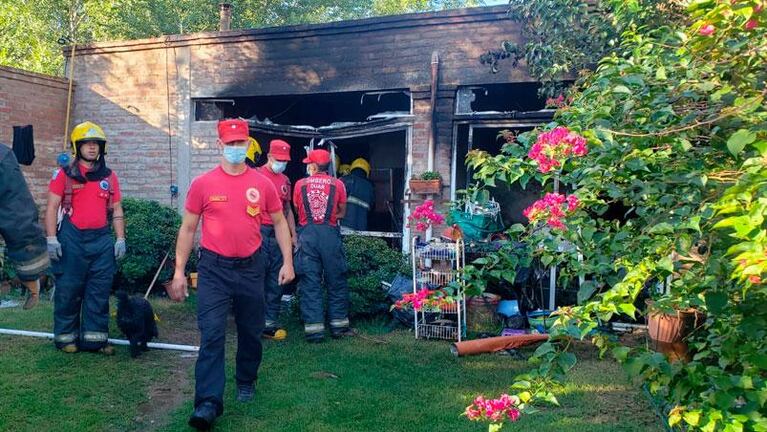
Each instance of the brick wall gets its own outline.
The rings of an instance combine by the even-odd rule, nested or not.
[[[42,208],[46,204],[47,185],[56,166],[56,157],[62,150],[64,143],[64,128],[66,109],[68,81],[64,79],[37,74],[6,67],[0,67],[0,143],[11,146],[13,137],[13,126],[33,125],[36,158],[31,166],[21,166],[27,183],[38,206]]]
[[[181,205],[183,200],[171,201],[168,192],[171,173],[183,197],[190,179],[217,164],[214,123],[191,121],[192,98],[204,97],[252,96],[394,89],[408,89],[413,93],[412,172],[418,174],[426,169],[429,130],[431,55],[435,50],[440,56],[440,84],[434,120],[438,129],[435,164],[449,188],[454,100],[456,86],[529,81],[525,70],[508,67],[495,75],[478,62],[479,55],[498,46],[502,40],[521,40],[514,24],[505,17],[506,6],[376,18],[327,24],[187,35],[144,40],[103,43],[78,48],[79,57],[74,66],[77,85],[75,119],[102,123],[110,140],[110,163],[120,175],[126,194]],[[168,135],[169,127],[171,132],[170,149]]]

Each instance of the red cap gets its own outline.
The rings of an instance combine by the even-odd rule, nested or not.
[[[225,144],[237,141],[247,141],[249,137],[249,130],[248,123],[244,120],[236,119],[220,120],[218,126],[218,131],[219,139]]]
[[[270,142],[269,154],[279,161],[291,161],[290,150],[290,145],[286,142],[282,140],[276,139]]]
[[[303,163],[307,164],[311,163],[315,163],[320,165],[324,165],[329,164],[331,160],[330,153],[325,150],[318,149],[310,152],[307,157],[303,159]]]

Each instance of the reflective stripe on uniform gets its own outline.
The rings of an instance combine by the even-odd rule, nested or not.
[[[370,205],[367,203],[356,197],[352,196],[348,196],[347,199],[347,203],[356,205],[368,210],[370,209]]]
[[[265,328],[272,328],[277,327],[278,322],[270,320],[266,320],[265,323]]]
[[[70,343],[74,342],[77,338],[77,334],[68,333],[70,334],[60,334],[55,336],[54,339],[55,342],[64,343]]]
[[[305,324],[305,333],[310,334],[321,333],[325,331],[324,323],[313,323],[311,324]]]
[[[339,319],[331,320],[330,322],[330,326],[334,328],[342,328],[349,327],[349,320],[350,319],[347,318],[343,319]]]
[[[101,332],[85,331],[87,332],[83,332],[83,338],[85,341],[94,342],[99,342],[106,341],[108,338],[108,334],[105,332]]]
[[[45,270],[49,264],[49,257],[47,254],[43,254],[38,257],[29,261],[22,263],[16,263],[15,266],[17,272],[24,273],[34,273]]]

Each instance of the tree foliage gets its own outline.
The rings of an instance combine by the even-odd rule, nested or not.
[[[55,75],[62,74],[64,61],[58,40],[63,37],[80,44],[96,41],[132,39],[218,30],[218,1],[206,0],[24,0],[0,0],[0,64]],[[480,5],[482,0],[304,0],[300,1],[244,0],[230,0],[233,5],[232,29],[256,28],[307,23],[317,23],[382,15],[445,9]]]
[[[540,224],[513,227],[510,235],[527,243],[526,251],[505,247],[469,270],[467,276],[474,289],[481,289],[483,280],[498,275],[513,279],[513,264],[535,257],[560,266],[563,278],[585,277],[577,306],[561,308],[550,338],[532,357],[538,368],[517,379],[514,389],[524,390],[525,401],[556,401],[551,391],[576,361],[568,351],[571,341],[590,338],[604,353],[611,352],[633,376],[642,377],[651,393],[669,403],[668,425],[688,430],[767,431],[767,194],[767,4],[762,0],[692,0],[683,14],[671,14],[667,20],[646,20],[664,5],[609,1],[604,5],[622,25],[614,47],[608,40],[594,72],[581,77],[547,129],[565,125],[588,139],[588,155],[570,159],[558,170],[542,174],[527,153],[542,131],[538,130],[510,140],[499,156],[476,152],[468,156],[480,184],[537,180],[550,189],[556,176],[564,189],[578,196],[582,206],[565,220],[566,230],[547,230]],[[648,290],[659,306],[673,309],[694,308],[706,313],[707,319],[687,341],[692,354],[689,362],[674,362],[660,353],[621,346],[592,330],[619,316],[635,319],[642,313],[635,304],[641,291]],[[550,13],[554,22],[568,22],[568,11],[552,6],[537,10],[538,18],[528,23],[543,32]],[[531,70],[547,69],[551,77],[563,71],[544,58],[532,58]],[[540,35],[575,52],[569,35]],[[618,218],[604,216],[610,207],[627,211]],[[512,5],[513,13],[529,9],[529,5]],[[576,21],[585,2],[571,11]],[[655,289],[669,279],[669,292]]]

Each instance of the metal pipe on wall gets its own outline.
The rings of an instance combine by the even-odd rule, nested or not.
[[[427,171],[434,171],[435,148],[436,142],[436,125],[435,118],[439,71],[439,56],[437,51],[432,52],[431,65],[431,87],[430,104],[429,127],[428,154]]]

